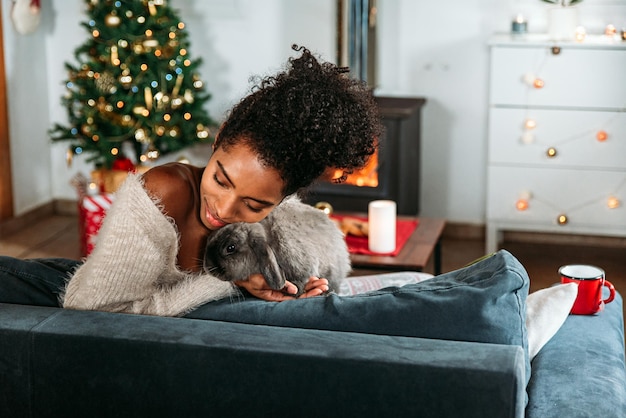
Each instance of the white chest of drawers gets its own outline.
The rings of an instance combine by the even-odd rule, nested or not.
[[[518,40],[505,35],[491,39],[490,90],[487,190],[487,252],[497,249],[503,231],[509,230],[613,236],[626,236],[626,42],[611,41],[602,36],[590,37],[581,43],[570,42],[554,43],[537,35]]]

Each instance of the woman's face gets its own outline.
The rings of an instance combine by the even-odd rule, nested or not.
[[[242,222],[254,223],[264,219],[276,205],[280,203],[284,197],[282,193],[284,183],[277,170],[263,165],[259,160],[256,154],[246,144],[239,144],[232,145],[226,150],[222,147],[217,147],[211,157],[204,171],[200,186],[201,204],[200,215],[203,223],[209,230],[216,230],[229,223]]]

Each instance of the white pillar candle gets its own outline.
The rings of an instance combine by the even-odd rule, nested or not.
[[[369,233],[368,238],[368,244],[370,252],[383,253],[388,253],[393,252],[396,248],[396,202],[389,200],[377,200],[369,203],[368,208]]]

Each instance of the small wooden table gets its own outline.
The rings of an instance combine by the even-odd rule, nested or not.
[[[434,256],[434,275],[441,274],[441,248],[440,239],[446,223],[444,219],[434,218],[402,216],[398,216],[398,220],[418,220],[418,225],[397,256],[384,256],[357,254],[350,254],[353,270],[353,275],[359,275],[374,271],[378,273],[382,271],[423,271],[431,257]]]

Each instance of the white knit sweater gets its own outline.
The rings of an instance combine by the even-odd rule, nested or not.
[[[84,264],[77,269],[67,284],[63,300],[63,307],[68,309],[108,311],[167,316],[180,316],[206,302],[232,296],[238,292],[232,283],[222,281],[209,274],[183,272],[175,265],[179,247],[177,230],[171,219],[162,213],[157,202],[148,195],[138,175],[130,175],[116,194],[114,203],[108,211],[99,233],[95,248]]]

